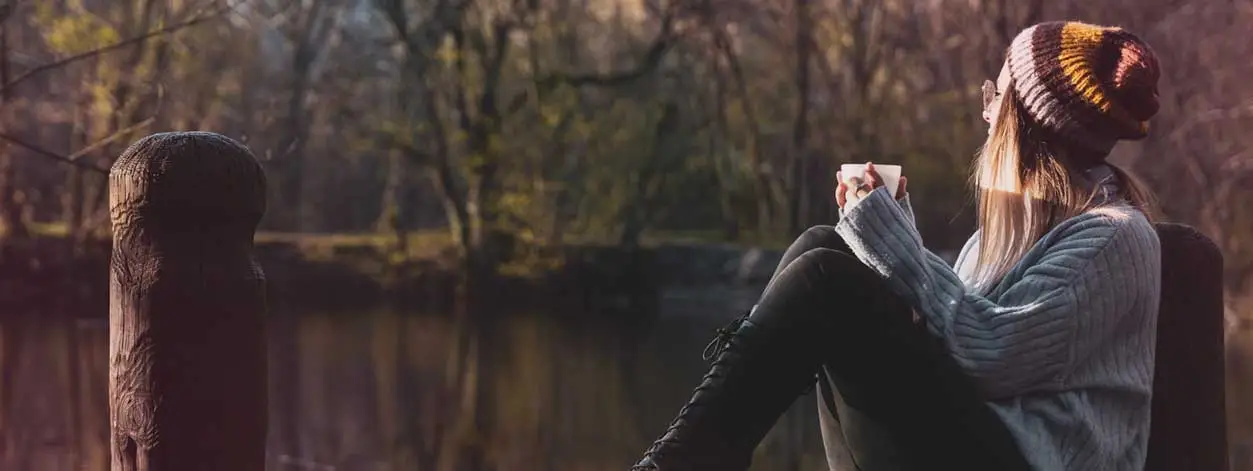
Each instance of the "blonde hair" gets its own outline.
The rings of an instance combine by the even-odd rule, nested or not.
[[[1068,149],[1031,119],[1017,97],[1012,84],[1005,89],[993,128],[979,154],[971,179],[976,191],[978,207],[977,218],[980,234],[977,262],[971,282],[981,290],[990,289],[1013,268],[1040,238],[1060,222],[1088,211],[1113,202],[1100,198],[1100,184],[1093,188],[1080,174],[1082,170],[1069,158]],[[1150,193],[1133,177],[1113,164],[1108,164],[1119,182],[1118,200],[1137,208],[1151,218],[1156,214]]]

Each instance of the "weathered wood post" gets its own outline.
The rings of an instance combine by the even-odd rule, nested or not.
[[[113,236],[110,284],[109,393],[112,471],[263,471],[267,430],[267,404],[264,278],[252,255],[254,233],[265,208],[265,175],[249,149],[225,136],[204,132],[159,133],[134,142],[112,166],[109,177],[109,199]]]

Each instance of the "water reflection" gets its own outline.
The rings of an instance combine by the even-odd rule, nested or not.
[[[487,325],[461,325],[448,315],[382,309],[273,315],[271,326],[271,434],[269,470],[618,470],[625,469],[672,418],[706,369],[699,355],[712,330],[736,315],[731,297],[719,295],[717,300],[682,298],[668,302],[666,312],[640,337],[595,320],[606,313],[588,313],[560,322],[538,312],[510,313]],[[0,417],[8,447],[1,470],[108,470],[105,410],[107,337],[104,322],[34,321],[4,326],[5,349],[17,363],[8,413]],[[812,397],[802,398],[762,446],[754,469],[821,469],[823,465]]]
[[[653,317],[651,313],[578,312],[560,316],[538,311],[501,313],[494,321],[472,325],[455,321],[453,315],[382,308],[294,313],[277,307],[271,318],[271,436],[269,469],[335,471],[624,470],[665,427],[706,370],[700,354],[712,331],[752,302],[755,289],[706,289],[668,292],[653,323],[603,322],[628,316]],[[0,369],[7,373],[0,387],[0,470],[38,471],[107,470],[106,364],[107,338],[104,321],[75,321],[54,317],[25,316],[0,322]],[[754,470],[824,470],[812,396],[799,399],[758,451]],[[1253,331],[1246,328],[1230,334],[1229,377],[1232,471],[1253,471],[1253,415],[1242,399],[1253,389],[1248,372],[1253,362]]]

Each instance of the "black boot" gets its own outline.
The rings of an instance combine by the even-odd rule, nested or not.
[[[756,314],[740,317],[718,332],[718,336],[705,351],[706,359],[713,358],[712,366],[690,399],[663,435],[648,450],[631,471],[742,471],[748,469],[754,449],[795,399],[815,384],[815,376],[819,362],[811,350],[814,343],[806,340],[801,325],[780,325],[776,322],[762,322]]]

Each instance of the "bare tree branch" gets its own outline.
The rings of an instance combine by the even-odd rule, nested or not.
[[[151,117],[117,131],[108,136],[78,150],[65,157],[67,160],[75,161],[79,158],[85,155],[100,149],[122,137],[149,125],[155,120]]]
[[[154,121],[155,117],[151,117],[117,131],[68,155],[64,155],[42,148],[35,144],[28,142],[6,133],[0,132],[0,140],[4,140],[31,151],[37,155],[73,165],[89,170],[107,174],[108,170],[86,161],[80,160],[81,157],[97,150],[120,138],[149,125]]]
[[[675,17],[671,14],[663,17],[660,31],[651,44],[644,56],[634,67],[624,70],[606,73],[568,74],[564,73],[554,73],[538,81],[541,88],[549,89],[561,84],[566,84],[575,87],[587,86],[612,87],[628,83],[648,75],[657,69],[661,61],[677,39],[673,25]]]
[[[77,159],[50,151],[32,143],[30,143],[6,133],[0,132],[0,139],[7,141],[20,147],[25,148],[39,155],[63,162],[88,170],[104,174],[109,174],[108,170],[86,161]]]
[[[400,150],[404,155],[414,163],[418,165],[430,165],[433,161],[434,157],[427,152],[419,149],[411,143],[398,138],[393,133],[385,132],[379,132],[375,135],[383,148],[391,148]]]
[[[26,80],[39,74],[60,68],[73,63],[88,59],[110,52],[143,42],[155,37],[171,34],[195,25],[217,18],[230,11],[231,7],[222,7],[201,15],[195,16],[189,20],[156,30],[106,46],[71,56],[52,62],[34,67],[13,79],[7,83],[0,85],[0,93],[7,92]]]

